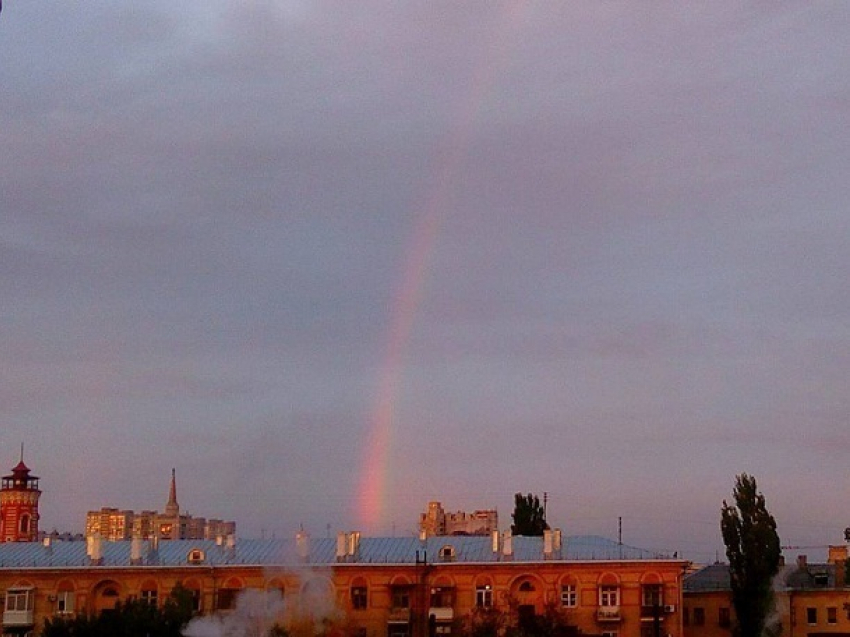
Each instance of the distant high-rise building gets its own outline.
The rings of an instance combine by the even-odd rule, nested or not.
[[[168,500],[162,513],[148,510],[137,512],[112,508],[103,508],[98,511],[88,511],[86,522],[86,538],[97,536],[107,540],[123,540],[132,538],[173,540],[182,539],[212,539],[219,537],[234,535],[236,530],[235,522],[215,519],[208,521],[204,518],[181,513],[177,498],[176,471],[172,469]]]
[[[485,510],[478,510],[468,513],[460,511],[453,513],[446,513],[439,501],[430,501],[426,512],[420,515],[420,532],[426,536],[479,535],[489,535],[494,531],[498,530],[498,514],[495,509]]]
[[[30,470],[23,461],[23,447],[22,445],[20,462],[12,469],[11,474],[2,478],[2,485],[0,489],[0,542],[31,542],[37,540],[39,515],[38,508],[40,494],[38,477],[30,475]]]

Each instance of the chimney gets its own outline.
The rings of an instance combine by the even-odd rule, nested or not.
[[[43,538],[43,545],[47,554],[52,554],[52,538],[48,535]]]
[[[500,534],[498,530],[491,531],[491,545],[493,553],[498,553],[500,548]]]
[[[427,538],[427,531],[425,528],[421,528],[419,532],[419,538],[420,542],[425,542]]]
[[[87,552],[91,565],[97,566],[102,564],[103,560],[102,551],[102,538],[98,532],[87,538]]]
[[[797,565],[798,569],[803,570],[807,568],[807,556],[805,555],[798,555],[797,560]]]
[[[347,534],[344,532],[338,532],[337,536],[336,553],[336,560],[340,562],[345,560],[347,549]]]
[[[554,544],[553,531],[549,529],[545,529],[543,535],[543,547],[544,559],[551,559],[553,555],[553,548]]]
[[[510,530],[508,530],[503,533],[502,550],[503,556],[507,559],[512,559],[513,555],[512,540],[512,534]]]
[[[356,559],[359,552],[360,533],[356,531],[350,533],[347,537],[348,541],[348,555]]]
[[[131,538],[130,555],[130,561],[131,565],[138,565],[142,564],[142,537],[135,535]]]
[[[308,562],[310,553],[309,540],[309,535],[301,529],[296,535],[296,551],[299,558],[302,562]]]

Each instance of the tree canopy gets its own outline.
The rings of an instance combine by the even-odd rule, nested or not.
[[[81,615],[73,617],[59,617],[48,619],[41,633],[41,637],[114,637],[119,635],[127,637],[148,637],[154,635],[158,637],[182,637],[182,630],[193,616],[191,591],[177,585],[160,608],[141,599],[134,599],[118,604],[114,610],[106,611],[96,615]]]
[[[531,493],[524,495],[520,493],[516,493],[514,511],[512,515],[513,521],[511,529],[513,535],[534,536],[542,536],[545,530],[549,529],[544,508],[540,503],[539,498]]]
[[[732,592],[732,601],[737,617],[737,637],[761,637],[766,628],[770,629],[768,619],[773,609],[773,579],[778,571],[781,559],[781,548],[774,518],[767,510],[764,495],[758,491],[756,478],[743,473],[736,477],[736,484],[733,492],[734,504],[730,505],[724,499],[721,514],[721,530],[730,567],[730,580]]]

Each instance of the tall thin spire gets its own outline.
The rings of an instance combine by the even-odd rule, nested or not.
[[[165,515],[175,517],[179,515],[179,505],[177,501],[176,488],[176,470],[172,467],[172,473],[168,501],[165,508]]]

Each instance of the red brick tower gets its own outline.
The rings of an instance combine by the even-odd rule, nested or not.
[[[23,463],[23,448],[20,462],[12,470],[12,474],[2,478],[2,487],[0,487],[0,542],[29,542],[38,540],[38,503],[41,492],[38,487],[38,477],[30,475],[30,469]]]

